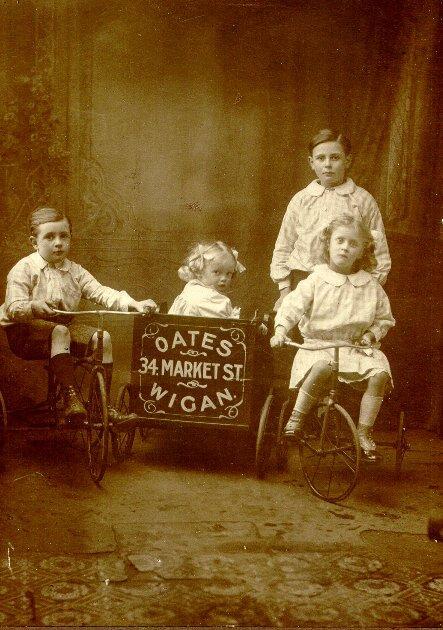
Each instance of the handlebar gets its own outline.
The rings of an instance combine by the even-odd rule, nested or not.
[[[66,315],[70,316],[85,315],[90,314],[99,316],[112,314],[113,315],[126,315],[133,316],[140,315],[144,316],[148,315],[152,313],[152,311],[138,312],[140,311],[125,311],[103,310],[89,310],[69,311],[65,311],[57,309],[51,309],[58,315]]]
[[[363,350],[371,350],[373,346],[361,346],[349,343],[345,341],[337,341],[329,345],[313,347],[308,347],[305,345],[290,341],[285,341],[285,345],[301,349],[310,351],[314,351],[326,349],[338,349],[344,347],[346,347]]]

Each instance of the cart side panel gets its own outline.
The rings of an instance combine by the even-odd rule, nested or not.
[[[131,381],[131,410],[141,417],[157,421],[163,420],[194,423],[208,423],[222,425],[249,426],[252,404],[254,353],[256,327],[248,321],[189,317],[158,314],[149,319],[137,318],[134,323]]]

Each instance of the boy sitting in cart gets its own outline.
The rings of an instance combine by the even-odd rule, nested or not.
[[[61,211],[48,207],[38,207],[29,216],[30,242],[35,251],[17,262],[8,274],[5,301],[0,308],[0,325],[4,327],[10,348],[16,356],[29,360],[49,358],[52,372],[63,389],[64,399],[64,415],[68,424],[81,424],[87,415],[79,396],[74,379],[75,357],[84,356],[90,346],[96,343],[95,328],[85,325],[71,323],[72,317],[56,314],[53,310],[76,311],[82,298],[90,300],[105,308],[123,311],[149,312],[156,309],[156,303],[150,299],[137,301],[124,291],[118,291],[102,285],[83,267],[68,259],[72,235],[72,225],[68,216]],[[110,390],[113,366],[112,344],[109,333],[105,332],[103,360],[108,398]],[[109,407],[109,416],[112,421],[127,419]]]

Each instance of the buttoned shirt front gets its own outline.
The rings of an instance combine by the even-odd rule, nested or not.
[[[0,308],[0,325],[5,326],[20,322],[30,322],[33,318],[31,304],[32,300],[41,300],[46,301],[54,308],[67,311],[77,311],[81,298],[90,300],[108,309],[127,311],[132,299],[125,291],[118,291],[102,285],[85,269],[80,265],[69,260],[65,259],[60,267],[56,267],[42,258],[37,251],[20,260],[8,273],[5,302]]]
[[[376,202],[370,193],[355,184],[349,177],[342,185],[330,189],[326,188],[316,180],[312,182],[304,189],[298,192],[290,201],[277,238],[271,264],[271,277],[281,289],[290,285],[290,271],[296,269],[311,272],[315,264],[311,257],[311,245],[314,238],[334,219],[345,212],[362,221],[365,226],[373,232],[377,265],[372,274],[383,285],[392,266],[381,213]]]
[[[378,342],[395,323],[387,296],[384,290],[372,275],[363,270],[351,275],[345,275],[337,273],[324,264],[316,266],[311,274],[297,285],[296,289],[284,298],[275,318],[275,326],[282,325],[288,333],[298,322],[301,334],[306,339],[333,341],[339,340],[350,341],[360,338],[367,331],[371,331]]]

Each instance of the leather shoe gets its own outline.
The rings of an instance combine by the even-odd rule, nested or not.
[[[63,411],[66,421],[71,424],[80,424],[86,419],[86,411],[78,396],[77,392],[73,386],[69,386],[63,391],[64,403],[64,409]]]
[[[303,433],[303,419],[300,417],[293,417],[291,416],[285,427],[284,432],[285,437],[290,438],[296,440],[300,439]]]
[[[132,423],[137,420],[138,417],[137,414],[133,413],[128,414],[117,411],[114,407],[108,406],[108,416],[109,422],[116,423],[114,424]]]

